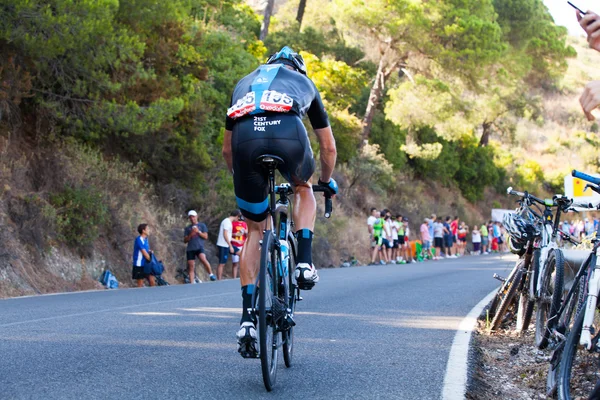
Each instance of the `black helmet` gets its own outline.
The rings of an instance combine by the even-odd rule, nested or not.
[[[294,68],[299,72],[305,75],[307,74],[306,67],[302,56],[295,52],[290,48],[288,46],[284,46],[280,51],[270,56],[265,64],[283,64],[288,65]]]

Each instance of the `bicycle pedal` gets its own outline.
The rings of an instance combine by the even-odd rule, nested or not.
[[[493,276],[493,278],[498,280],[504,283],[505,281],[506,283],[506,278],[504,278],[495,273]]]
[[[258,351],[256,348],[256,343],[250,340],[239,343],[239,346],[238,351],[243,358],[259,358],[260,356]]]

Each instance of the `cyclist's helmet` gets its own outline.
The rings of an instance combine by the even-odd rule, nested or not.
[[[295,69],[299,72],[305,75],[307,74],[306,67],[302,56],[295,52],[290,48],[288,46],[284,46],[280,51],[270,56],[265,64],[282,64],[290,66]]]
[[[541,228],[539,223],[538,223],[532,218],[527,215],[523,215],[518,213],[505,213],[503,219],[503,224],[511,238],[511,248],[513,247],[513,243],[516,248],[521,247],[529,240],[541,235]]]

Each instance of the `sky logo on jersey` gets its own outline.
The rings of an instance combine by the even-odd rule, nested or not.
[[[289,95],[272,90],[265,90],[262,95],[259,106],[260,109],[265,111],[282,112],[289,112],[293,105],[293,99]]]

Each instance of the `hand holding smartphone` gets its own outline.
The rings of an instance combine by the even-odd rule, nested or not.
[[[592,12],[585,12],[579,7],[574,4],[570,1],[566,1],[570,6],[577,10],[578,14],[578,20],[581,26],[585,31],[587,35],[587,39],[590,47],[600,52],[600,17],[596,13]]]

